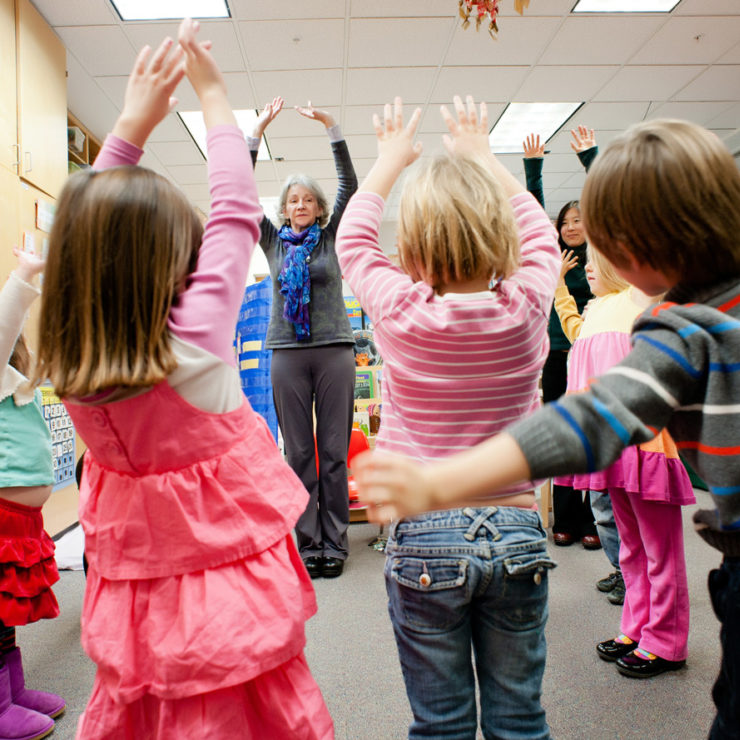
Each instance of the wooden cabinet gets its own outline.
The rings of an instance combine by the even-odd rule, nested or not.
[[[2,227],[0,231],[0,285],[2,285],[9,274],[15,268],[16,260],[12,252],[12,248],[20,243],[19,210],[20,189],[18,177],[7,169],[0,167],[0,223]]]
[[[0,66],[3,76],[3,82],[0,86],[0,166],[18,175],[19,154],[17,128],[16,67],[16,38],[15,5],[14,0],[0,0]]]
[[[16,0],[18,142],[20,146],[20,176],[47,194],[57,197],[64,184],[67,172],[66,49],[29,0]]]

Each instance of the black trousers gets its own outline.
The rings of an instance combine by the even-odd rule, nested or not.
[[[588,492],[576,491],[568,486],[553,485],[553,532],[570,534],[579,540],[582,536],[597,534]],[[545,403],[556,400],[565,393],[567,386],[567,351],[554,350],[550,352],[543,368],[542,381],[543,399]]]
[[[296,524],[297,545],[303,559],[314,556],[346,559],[348,555],[348,537],[349,511],[347,457],[353,419],[355,371],[354,351],[349,343],[322,346],[273,350],[271,368],[274,401],[285,446],[287,462],[302,481],[310,496],[308,506]],[[316,418],[316,438],[314,443],[314,406]],[[316,453],[318,452],[318,475]]]

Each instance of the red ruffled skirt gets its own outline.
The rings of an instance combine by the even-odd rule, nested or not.
[[[31,507],[0,498],[0,621],[7,626],[20,626],[46,618],[53,618],[59,615],[59,607],[51,586],[60,579],[54,558],[55,544],[44,530],[41,507]]]

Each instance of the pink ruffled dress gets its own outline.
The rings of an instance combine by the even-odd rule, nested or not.
[[[651,442],[626,448],[618,460],[604,470],[593,473],[557,477],[554,483],[580,490],[604,491],[610,489],[621,489],[630,494],[638,494],[642,499],[679,505],[691,504],[695,502],[692,486],[672,438],[664,429]],[[613,293],[592,300],[585,310],[582,324],[569,354],[567,394],[587,390],[592,380],[619,363],[631,350],[631,326],[643,310],[631,297],[632,289],[628,288],[618,293]],[[568,321],[581,323],[574,305],[570,305],[568,293],[559,288],[554,302],[568,335]]]
[[[82,616],[82,645],[98,668],[92,695],[78,727],[78,739],[209,738],[333,738],[332,721],[303,655],[306,620],[317,610],[313,589],[290,532],[309,496],[280,454],[266,425],[242,395],[230,345],[260,215],[244,138],[236,127],[216,127],[209,132],[209,169],[213,202],[196,270],[169,321],[178,367],[169,379],[137,395],[106,401],[106,396],[64,403],[87,446],[79,511],[90,566]],[[96,167],[138,159],[139,149],[109,136]],[[205,410],[186,395],[193,394],[213,406],[223,380],[226,411]]]

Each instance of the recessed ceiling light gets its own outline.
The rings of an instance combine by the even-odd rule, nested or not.
[[[681,0],[579,0],[572,12],[577,13],[625,13],[654,12],[669,13]]]
[[[111,0],[112,5],[123,21],[142,20],[159,20],[189,18],[230,18],[230,13],[226,0]]]
[[[200,150],[204,158],[207,159],[206,130],[204,119],[201,111],[185,111],[177,113]],[[251,135],[258,112],[251,109],[234,110],[234,114],[237,120],[237,124],[245,135]],[[257,160],[270,160],[271,156],[264,137],[263,137],[259,148]]]
[[[499,153],[511,153],[522,152],[522,143],[528,134],[533,133],[540,136],[541,141],[546,142],[568,120],[583,103],[579,102],[564,102],[560,103],[510,103],[507,107],[490,132],[489,141],[492,151]]]

